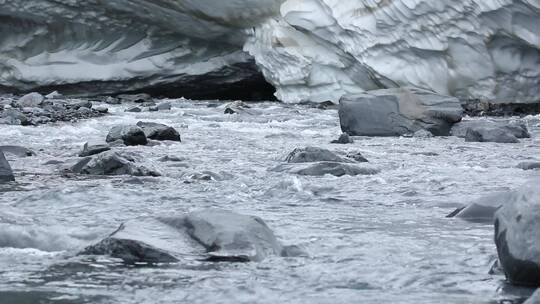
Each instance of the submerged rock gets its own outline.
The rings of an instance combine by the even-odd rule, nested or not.
[[[359,152],[351,152],[346,155],[346,157],[354,160],[355,161],[360,163],[365,162],[370,162]]]
[[[147,138],[155,140],[164,140],[177,141],[181,141],[180,134],[172,127],[162,124],[149,122],[145,122],[139,121],[136,125],[143,130]]]
[[[335,162],[352,163],[353,161],[343,158],[332,152],[326,149],[314,147],[307,147],[303,148],[297,148],[292,151],[285,159],[286,162],[291,163],[297,163],[316,162],[320,161]]]
[[[336,140],[334,140],[330,143],[339,144],[349,144],[354,142],[352,138],[346,133],[342,133],[338,139]]]
[[[107,151],[111,150],[111,147],[106,143],[92,143],[86,142],[88,143],[85,143],[82,150],[79,154],[80,157],[85,157],[94,155]]]
[[[75,173],[93,175],[121,175],[144,176],[159,176],[160,174],[143,166],[137,165],[135,161],[132,157],[113,151],[107,151],[92,157],[84,158],[71,168],[71,171]]]
[[[486,142],[509,143],[517,143],[522,138],[529,138],[530,134],[525,124],[521,123],[511,123],[507,121],[477,120],[473,120],[469,121],[464,121],[457,124],[451,129],[451,135],[465,138],[468,142]]]
[[[517,165],[517,168],[525,170],[531,170],[540,169],[540,162],[522,162]]]
[[[540,186],[539,188],[540,179],[535,179],[517,190],[499,210],[495,213],[495,241],[500,262],[507,278],[511,283],[519,285],[540,286]]]
[[[505,203],[509,201],[514,194],[514,191],[506,191],[502,192],[496,192],[480,198],[477,200],[463,207],[457,209],[446,217],[453,217],[460,218],[467,221],[471,222],[491,224],[494,220],[494,216],[497,210],[501,208]]]
[[[117,140],[123,140],[124,144],[130,146],[141,145],[145,145],[148,143],[147,138],[144,131],[140,128],[136,126],[114,126],[109,132],[106,138],[106,142],[113,142]]]
[[[228,211],[213,209],[207,209],[176,217],[158,218],[144,218],[126,222],[121,225],[119,229],[97,244],[88,247],[80,254],[104,254],[123,259],[127,263],[141,262],[154,263],[162,263],[179,261],[186,259],[202,258],[211,261],[228,261],[237,262],[260,261],[270,255],[280,255],[284,256],[301,255],[301,251],[291,249],[280,244],[275,236],[263,220],[258,217],[238,214]]]
[[[301,175],[318,176],[322,176],[328,174],[333,175],[339,177],[347,175],[353,176],[360,175],[371,175],[378,174],[380,170],[370,166],[361,166],[352,164],[348,164],[340,162],[330,162],[324,161],[305,165],[306,166],[298,166],[291,169],[290,172]]]
[[[453,97],[445,96],[417,89],[398,88],[372,91],[362,94],[344,96],[340,101],[339,114],[342,131],[355,136],[399,136],[414,133],[420,130],[426,130],[435,135],[448,135],[453,124],[461,120],[463,110],[458,99]]]
[[[11,167],[4,155],[4,154],[1,150],[0,153],[0,183],[8,182],[16,180],[15,179]]]

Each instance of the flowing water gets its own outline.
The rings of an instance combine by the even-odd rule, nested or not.
[[[517,144],[469,143],[456,137],[433,138],[355,138],[355,144],[337,145],[328,143],[340,134],[337,111],[270,103],[255,104],[250,114],[226,115],[214,103],[175,100],[173,110],[162,112],[124,113],[125,106],[110,106],[111,115],[84,121],[35,127],[1,126],[0,144],[17,144],[33,149],[38,155],[21,159],[7,154],[18,182],[0,187],[0,303],[359,303],[517,303],[531,291],[506,286],[503,276],[487,274],[496,257],[492,225],[475,224],[444,217],[458,206],[490,192],[517,187],[539,172],[514,169],[518,162],[540,157],[540,140],[534,137]],[[257,263],[216,263],[192,261],[156,266],[127,266],[110,257],[75,256],[78,251],[115,230],[122,221],[142,216],[179,214],[209,207],[221,208],[262,217],[284,243],[301,245],[310,257],[271,257]],[[112,125],[135,123],[140,120],[165,123],[181,131],[182,142],[124,148],[138,155],[142,163],[161,172],[163,176],[155,178],[66,176],[60,173],[54,162],[74,159],[85,141],[103,140]],[[293,148],[307,146],[324,147],[340,153],[360,152],[382,172],[373,176],[310,177],[272,171]],[[528,122],[534,136],[540,135],[540,123],[532,117]],[[193,179],[193,174],[213,173],[214,179],[209,181]],[[162,162],[158,159],[166,155],[184,158],[182,162]]]

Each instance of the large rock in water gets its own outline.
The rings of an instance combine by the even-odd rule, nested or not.
[[[344,96],[340,101],[339,114],[342,131],[355,136],[399,136],[414,133],[420,130],[427,130],[436,135],[448,135],[453,124],[460,121],[462,116],[462,109],[458,99],[416,89],[409,89],[403,88],[372,91],[362,94]]]
[[[301,163],[322,161],[333,162],[337,162],[352,163],[353,161],[343,158],[332,152],[326,149],[314,147],[307,147],[303,148],[297,148],[292,151],[285,159],[286,162],[291,163]]]
[[[145,145],[148,143],[147,138],[143,130],[136,126],[114,126],[109,132],[106,138],[106,142],[113,142],[119,140],[123,140],[124,144],[130,146],[141,145]]]
[[[475,120],[463,121],[455,125],[451,130],[451,135],[465,138],[469,142],[486,142],[509,143],[517,143],[522,138],[529,138],[530,134],[526,125],[520,122],[498,121],[483,119]]]
[[[497,210],[498,210],[515,195],[513,191],[504,191],[490,194],[482,197],[463,207],[457,209],[447,216],[450,217],[456,217],[471,222],[491,224],[494,220],[494,216]]]
[[[263,220],[258,217],[238,214],[228,211],[213,209],[202,210],[181,216],[162,218],[144,218],[126,222],[117,230],[100,242],[85,249],[81,254],[105,254],[120,258],[129,263],[140,262],[156,263],[180,261],[184,259],[198,259],[203,258],[210,261],[259,261],[270,255],[290,256],[293,246],[289,247],[281,245]]]
[[[1,150],[0,152],[0,183],[12,181],[16,180],[14,178],[14,176],[11,167],[5,157],[3,152]]]
[[[518,189],[508,200],[495,214],[495,240],[500,261],[507,278],[511,283],[521,285],[540,286],[540,180],[538,178]]]
[[[145,122],[139,121],[136,125],[143,130],[147,138],[158,140],[181,141],[181,137],[177,130],[172,127],[162,124],[150,122]]]
[[[107,151],[92,157],[86,157],[81,160],[71,168],[71,171],[75,173],[93,175],[121,175],[144,176],[159,176],[160,174],[143,166],[136,164],[135,159],[127,155],[123,155],[114,151]]]

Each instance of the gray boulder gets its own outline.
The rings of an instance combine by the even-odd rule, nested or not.
[[[511,283],[519,285],[540,286],[540,186],[539,188],[540,178],[528,183],[516,191],[508,200],[495,214],[495,241],[501,265],[507,278]]]
[[[4,155],[2,151],[0,151],[0,183],[10,182],[15,180],[14,177],[11,167]]]
[[[122,155],[117,152],[111,151],[107,151],[92,157],[87,157],[81,160],[71,168],[71,171],[75,173],[93,175],[121,175],[144,176],[159,176],[160,174],[143,166],[137,165],[134,159],[127,155]]]
[[[497,192],[484,196],[473,202],[463,207],[458,208],[446,217],[456,217],[470,222],[490,224],[493,223],[495,212],[499,209],[514,195],[514,191],[505,191],[501,192]]]
[[[455,125],[454,126],[451,131],[451,135],[464,138],[470,142],[486,142],[509,143],[517,143],[522,138],[529,138],[530,135],[525,124],[517,122],[497,121],[483,119],[481,120],[477,120],[463,121]]]
[[[453,124],[461,120],[463,111],[458,99],[453,97],[445,96],[423,90],[410,88],[397,88],[371,91],[361,94],[344,96],[340,101],[339,114],[342,131],[354,136],[399,136],[414,133],[422,129],[427,130],[436,136],[448,135]]]
[[[213,209],[209,209],[180,216],[161,218],[144,218],[122,224],[119,229],[97,244],[87,247],[81,254],[105,254],[120,258],[129,263],[138,262],[158,263],[179,261],[185,259],[204,258],[210,261],[230,261],[237,262],[260,261],[270,255],[288,256],[293,255],[303,255],[303,251],[295,250],[295,246],[286,247],[281,244],[263,220],[257,217],[238,214],[228,211]]]
[[[291,169],[290,172],[295,174],[302,175],[314,176],[333,175],[339,177],[347,175],[353,176],[360,175],[372,175],[377,174],[381,171],[379,169],[369,166],[361,166],[352,164],[348,164],[339,162],[315,162],[317,163],[308,164],[304,166],[297,166]]]
[[[143,130],[147,138],[155,140],[164,140],[177,141],[181,141],[180,134],[173,128],[169,126],[162,124],[149,122],[145,122],[139,121],[136,125]]]
[[[368,162],[368,160],[359,152],[351,152],[346,155],[346,157],[351,159],[355,161],[360,163],[364,162]]]
[[[86,142],[83,147],[82,150],[79,154],[80,157],[85,157],[94,155],[107,151],[111,150],[111,147],[106,143],[92,143]]]
[[[128,108],[124,111],[126,112],[130,112],[135,113],[142,112],[142,109],[136,106],[133,106]]]
[[[44,96],[38,93],[34,92],[30,93],[23,96],[16,102],[16,106],[21,108],[28,107],[36,107],[40,106],[43,102],[45,98]]]
[[[30,125],[31,123],[30,119],[18,109],[10,108],[12,109],[6,109],[1,113],[0,114],[0,124],[17,125]]]
[[[0,152],[4,152],[6,154],[11,154],[21,158],[26,157],[34,156],[36,154],[31,150],[21,146],[9,145],[3,145],[5,146],[0,146]]]
[[[297,148],[292,151],[285,159],[286,162],[291,163],[297,163],[316,162],[320,161],[335,162],[352,163],[352,160],[343,158],[330,151],[326,149],[314,147],[307,147],[303,148]]]
[[[148,143],[147,138],[144,131],[140,128],[136,126],[114,126],[109,132],[106,138],[106,142],[113,142],[117,140],[123,140],[124,144],[130,146],[141,145],[145,145]]]
[[[531,170],[540,169],[540,162],[522,162],[517,165],[517,168],[525,170]]]

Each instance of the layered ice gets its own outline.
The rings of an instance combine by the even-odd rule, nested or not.
[[[202,90],[203,86],[216,88],[261,78],[260,69],[265,79],[277,89],[276,98],[285,102],[323,101],[330,100],[336,102],[345,94],[354,94],[373,89],[413,86],[466,99],[476,98],[510,102],[534,102],[540,99],[540,2],[536,0],[232,0],[223,1],[167,0],[58,1],[48,0],[35,1],[2,0],[0,4],[0,87],[25,91],[42,88],[59,87],[66,92],[95,91],[105,93],[172,86],[183,92]]]

